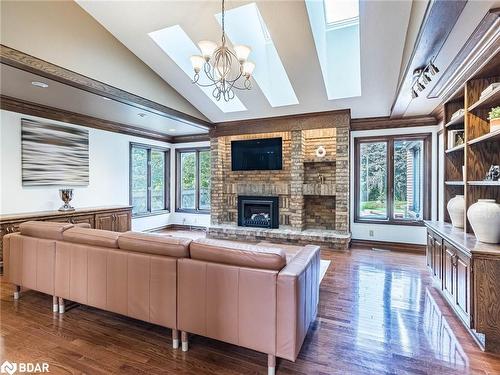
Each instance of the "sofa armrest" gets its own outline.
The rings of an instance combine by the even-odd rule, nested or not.
[[[320,251],[319,246],[307,245],[279,272],[277,282],[277,356],[288,360],[295,361],[299,352],[310,325],[316,318],[318,309],[319,293]]]

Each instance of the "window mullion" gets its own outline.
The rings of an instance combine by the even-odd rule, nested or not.
[[[387,176],[388,186],[386,191],[387,197],[387,209],[389,222],[394,220],[394,209],[393,205],[394,187],[394,139],[389,137],[387,148],[388,152],[388,156],[387,160],[388,164],[387,171]]]
[[[199,211],[199,175],[200,165],[199,150],[197,150],[195,154],[195,203],[195,209]]]
[[[152,212],[151,201],[152,201],[151,197],[152,191],[152,185],[151,158],[151,148],[148,148],[147,151],[147,210],[150,214]]]

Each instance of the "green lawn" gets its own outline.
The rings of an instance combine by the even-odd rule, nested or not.
[[[386,202],[378,201],[368,201],[364,202],[361,202],[361,211],[369,211],[374,214],[379,213],[384,213],[385,215],[386,210],[385,206]],[[406,211],[406,206],[407,202],[405,201],[396,201],[395,204],[395,213],[403,213],[403,215]]]

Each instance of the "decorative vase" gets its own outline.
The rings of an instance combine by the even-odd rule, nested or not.
[[[500,130],[500,118],[490,119],[490,132],[494,132]]]
[[[469,207],[467,214],[470,223],[476,237],[480,242],[491,243],[495,244],[500,242],[500,204],[497,204],[495,199],[479,199],[478,201]]]
[[[69,203],[72,199],[73,193],[73,189],[60,189],[59,191],[60,197],[64,203],[59,209],[59,211],[71,211],[75,210]]]
[[[452,222],[452,226],[459,228],[464,228],[465,201],[463,195],[456,195],[454,198],[450,199],[447,205],[447,209]]]

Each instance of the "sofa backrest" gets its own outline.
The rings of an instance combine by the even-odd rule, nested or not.
[[[286,252],[282,249],[221,240],[202,238],[193,241],[190,246],[190,257],[197,260],[251,268],[264,269],[278,271],[282,269],[286,264]]]
[[[118,245],[120,249],[136,252],[175,257],[178,258],[189,257],[189,250],[191,239],[149,233],[135,232],[130,231],[120,235],[118,239]]]
[[[43,239],[62,240],[63,238],[63,233],[67,230],[73,228],[74,225],[69,223],[54,222],[34,221],[30,221],[19,224],[20,233],[25,236],[34,237]]]
[[[73,227],[64,231],[62,237],[63,241],[94,246],[106,247],[111,248],[118,248],[118,240],[120,233],[111,231],[77,227]]]

